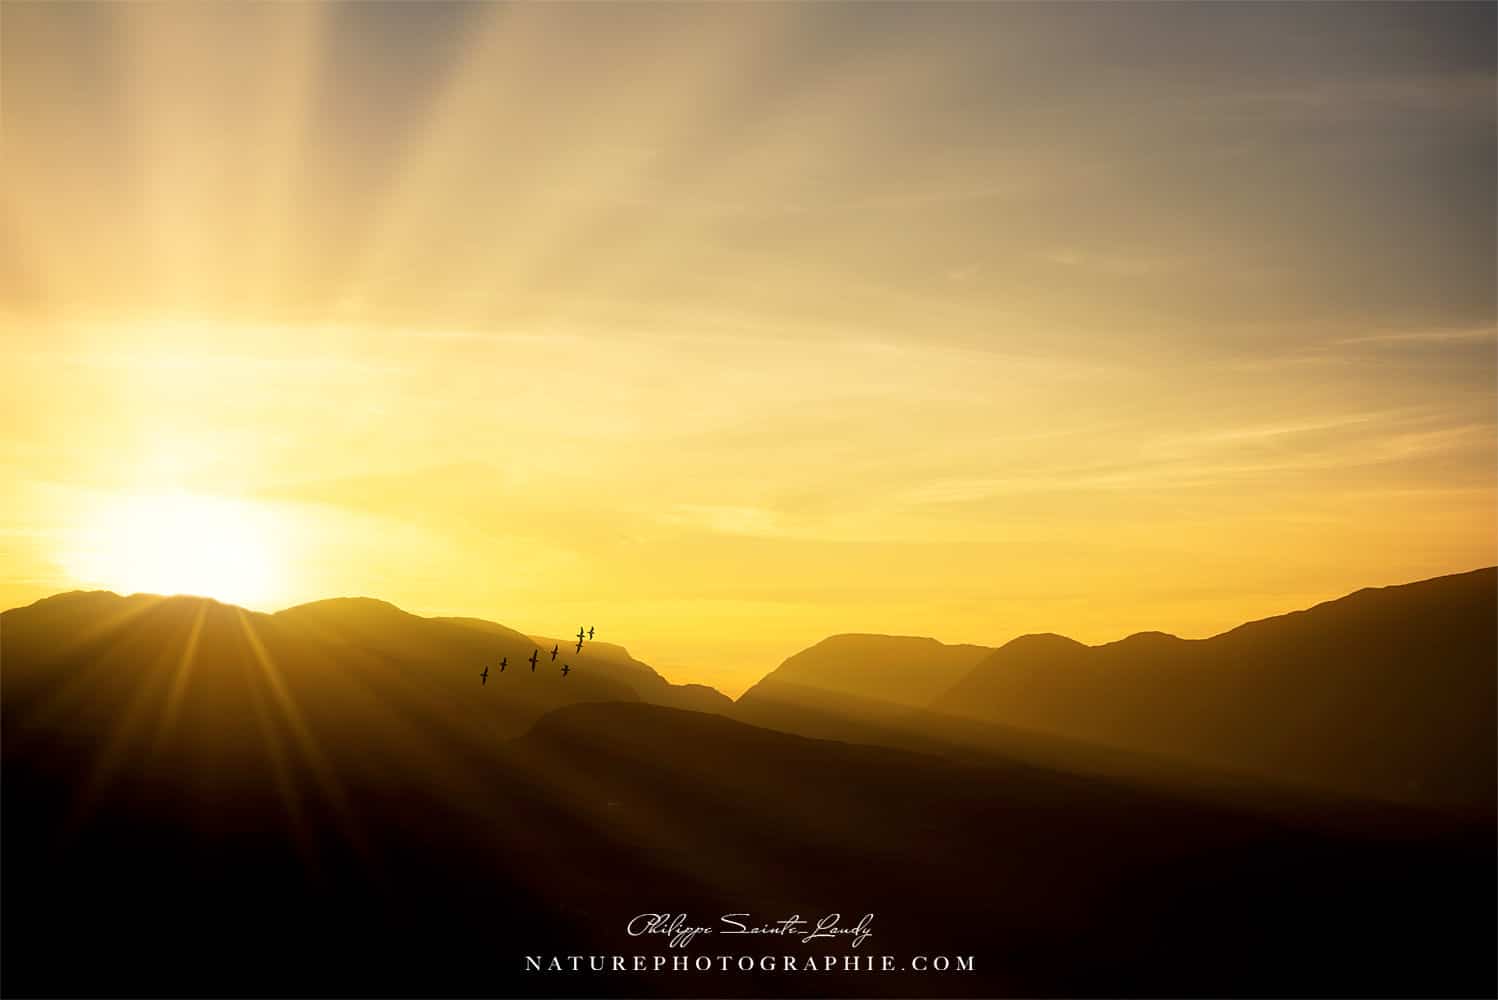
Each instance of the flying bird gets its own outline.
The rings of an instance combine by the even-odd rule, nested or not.
[[[594,627],[590,626],[587,633],[587,638],[591,640],[594,635]]]
[[[502,659],[500,666],[500,672],[504,672],[507,665],[507,656]]]
[[[579,638],[576,644],[575,648],[575,652],[580,652],[581,648],[583,644],[583,639]]]
[[[480,675],[481,679],[481,686],[486,686],[489,670],[487,664],[483,671]]]
[[[539,650],[534,650],[529,660],[532,672],[535,671]]]
[[[554,647],[550,654],[552,661],[555,661],[559,652],[559,643],[558,645],[554,645]]]
[[[561,669],[561,673],[564,678],[571,670],[570,666],[564,663]]]
[[[577,637],[580,643],[584,638],[584,630],[580,625],[579,631]]]

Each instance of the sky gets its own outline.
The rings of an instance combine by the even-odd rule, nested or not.
[[[265,611],[339,594],[377,596],[420,614],[476,615],[537,634],[568,634],[584,621],[671,677],[738,692],[794,652],[834,632],[883,632],[993,645],[1039,630],[1099,643],[1151,628],[1195,638],[1350,592],[1498,563],[1495,11],[1493,4],[496,4],[304,3],[224,5],[5,2],[0,17],[0,608],[75,588],[201,592]]]

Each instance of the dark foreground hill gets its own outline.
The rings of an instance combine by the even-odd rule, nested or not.
[[[1498,569],[1486,569],[1402,586],[1368,589],[1303,611],[1253,622],[1205,640],[1185,640],[1162,633],[1145,633],[1093,648],[1053,634],[1021,637],[997,650],[930,707],[938,712],[1036,732],[1351,794],[1493,814],[1498,782]]]
[[[116,603],[93,598],[89,616],[41,604],[49,625],[8,612],[0,622],[3,669],[3,991],[8,995],[872,995],[1493,994],[1492,832],[1392,810],[1363,810],[1332,831],[1264,812],[1232,811],[996,759],[979,766],[901,751],[811,740],[636,701],[569,705],[513,739],[492,721],[468,665],[358,645],[359,628],[332,641],[326,623],[252,615],[209,602]],[[624,925],[639,912],[676,912],[713,927],[723,913],[748,913],[756,920],[875,913],[862,953],[893,956],[890,973],[542,974],[526,970],[525,955],[850,955],[848,943],[705,935],[674,952],[661,937],[628,937]],[[915,955],[973,958],[972,972],[913,973]]]

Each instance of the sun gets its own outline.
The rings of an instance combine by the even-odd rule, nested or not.
[[[123,593],[190,594],[257,608],[276,597],[279,539],[272,514],[254,504],[230,498],[175,492],[110,498],[86,515],[73,550],[64,557],[70,575],[83,586],[105,588]]]

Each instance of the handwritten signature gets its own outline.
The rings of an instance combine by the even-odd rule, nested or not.
[[[803,944],[819,939],[848,938],[851,948],[855,949],[872,935],[873,913],[866,913],[854,924],[844,925],[841,913],[827,914],[812,922],[797,914],[772,922],[753,922],[749,913],[730,913],[721,916],[717,927],[697,924],[685,913],[643,913],[632,917],[625,928],[630,937],[655,935],[669,937],[669,948],[686,948],[696,936],[717,933],[724,935],[772,935],[796,938]]]

